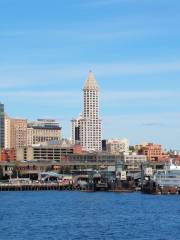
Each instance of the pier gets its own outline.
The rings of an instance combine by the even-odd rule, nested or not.
[[[42,182],[36,183],[24,183],[26,182],[18,183],[0,183],[0,191],[55,191],[72,190],[70,191],[76,190],[90,192],[102,191],[111,192],[132,192],[137,191],[137,188],[135,187],[134,182],[126,181],[120,182],[122,181],[111,183],[111,184],[107,182],[101,181],[92,181],[94,182],[90,182],[85,185],[78,184],[72,183],[71,182],[67,183],[66,184],[57,182],[47,183],[40,183]],[[139,189],[138,189],[139,192],[141,190]]]
[[[82,188],[76,187],[72,185],[68,185],[50,184],[0,184],[0,191],[71,191],[76,190],[90,192],[100,191],[113,192],[132,192],[137,191],[136,189],[132,188],[124,189],[126,188],[111,188],[106,184],[104,184],[100,183],[102,184],[91,185],[90,187],[90,185],[86,188]]]
[[[56,183],[39,183],[35,184],[31,183],[33,184],[0,184],[0,191],[50,191],[54,190],[58,191],[67,190],[74,190],[73,185],[69,184],[70,185],[63,185]]]

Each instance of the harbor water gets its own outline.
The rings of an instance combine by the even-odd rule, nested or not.
[[[180,239],[180,198],[178,195],[164,196],[147,195],[139,193],[113,193],[99,192],[89,193],[85,192],[47,191],[39,191],[35,192],[0,192],[0,240],[61,240],[97,239],[108,240],[112,239],[129,240],[173,240]]]

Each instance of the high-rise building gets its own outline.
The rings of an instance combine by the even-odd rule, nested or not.
[[[86,80],[83,88],[84,102],[84,107],[83,111],[82,116],[77,119],[73,119],[72,122],[72,142],[74,143],[79,140],[81,146],[83,150],[90,151],[101,151],[102,149],[101,132],[101,124],[102,126],[101,120],[99,117],[99,88],[95,79],[92,72],[90,71]]]
[[[82,115],[81,114],[78,118],[74,119],[71,120],[72,126],[72,144],[75,145],[75,144],[79,145],[80,143],[80,124],[82,119]]]
[[[59,126],[59,122],[53,119],[38,119],[37,121],[31,122],[28,123],[27,134],[27,145],[30,146],[34,144],[49,142],[51,141],[60,142],[61,138],[61,127]]]
[[[30,146],[34,144],[38,144],[53,141],[60,142],[61,138],[61,127],[59,126],[59,122],[56,121],[52,119],[39,119],[36,121],[31,122],[27,122],[27,120],[23,119],[17,119],[11,118],[6,115],[4,121],[5,125],[5,147],[6,149],[17,148],[21,147]]]
[[[10,149],[12,147],[11,144],[11,117],[10,119],[6,113],[5,115],[5,123],[4,121],[5,127],[5,147],[6,149]]]
[[[10,139],[11,145],[10,143],[11,148],[18,147],[28,146],[27,145],[27,120],[23,119],[11,119],[11,134]]]
[[[4,145],[5,140],[4,133],[4,104],[1,104],[0,102],[0,149],[3,149],[5,144]]]

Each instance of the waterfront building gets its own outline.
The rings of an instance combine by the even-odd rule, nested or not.
[[[82,152],[84,153],[78,154],[75,153],[71,155],[70,154],[68,158],[71,163],[75,162],[79,162],[85,165],[86,166],[87,163],[92,164],[92,166],[96,164],[103,168],[106,166],[111,165],[115,166],[115,162],[119,160],[120,160],[120,155],[108,153],[109,152]]]
[[[162,147],[160,144],[149,143],[147,144],[141,145],[143,146],[138,145],[138,153],[142,154],[147,156],[147,160],[150,161],[161,161],[163,160]]]
[[[15,152],[13,148],[7,149],[4,148],[1,152],[0,155],[0,161],[8,161],[9,162],[10,161],[14,161],[15,159]]]
[[[33,160],[34,161],[55,161],[68,160],[68,155],[70,155],[74,153],[74,146],[70,145],[69,146],[61,145],[63,146],[57,145],[41,145],[37,146],[33,145],[35,146],[30,146],[18,148],[15,149],[16,161],[28,160],[29,161]]]
[[[125,152],[127,153],[122,153],[120,156],[120,160],[126,165],[129,170],[132,169],[130,170],[140,169],[142,163],[145,163],[147,160],[147,156],[145,155],[133,153],[128,152],[130,153]]]
[[[37,119],[37,121],[31,122],[28,123],[27,132],[27,145],[30,146],[34,144],[38,144],[47,142],[51,142],[55,141],[56,142],[60,142],[61,138],[61,128],[59,124],[60,123],[53,119]]]
[[[0,103],[0,149],[3,149],[5,145],[5,137],[4,122],[4,104]]]
[[[49,146],[51,145],[30,146],[18,148],[15,149],[15,153],[14,153],[16,162],[17,161],[34,161],[34,163],[41,161],[42,162],[55,162],[70,165],[68,164],[79,163],[85,165],[88,163],[92,163],[94,166],[97,162],[97,164],[104,165],[114,164],[116,160],[120,160],[120,155],[108,153],[109,152],[82,152],[78,145],[67,145],[63,144],[61,145],[55,145]]]
[[[33,147],[21,148],[25,150],[20,152],[16,152],[18,158],[20,159],[18,163],[14,161],[0,161],[0,166],[2,166],[5,171],[13,167],[17,169],[20,174],[29,176],[34,174],[38,175],[40,172],[51,171],[51,169],[58,171],[62,168],[67,168],[73,172],[77,174],[82,174],[84,168],[85,170],[93,169],[105,169],[109,166],[115,166],[116,163],[119,162],[119,156],[108,153],[100,153],[98,152],[94,153],[86,152],[79,154],[73,153],[73,149],[71,145],[71,147],[68,151],[68,149],[61,148],[61,150],[57,150],[57,146],[54,150],[51,148],[47,148],[45,151],[41,146],[41,150],[39,147]],[[36,156],[36,161],[34,160],[22,161],[26,155],[26,150],[30,152],[26,156]],[[37,160],[37,157],[45,153],[51,154],[50,157],[45,160],[43,160],[40,156]],[[55,158],[55,154],[51,152],[58,153],[61,157],[63,156],[62,160],[57,160],[57,155]],[[58,152],[62,151],[61,154]],[[33,151],[30,153],[31,149]],[[20,154],[22,154],[20,158]]]
[[[11,118],[10,121],[10,132],[11,130],[10,137],[10,148],[13,148],[27,146],[27,120],[23,119],[15,119]]]
[[[85,82],[83,89],[83,95],[84,103],[83,112],[81,116],[77,119],[73,119],[72,122],[72,142],[74,143],[78,141],[79,141],[81,146],[83,150],[88,151],[102,151],[102,143],[101,139],[102,123],[100,118],[99,117],[99,88],[91,70],[88,74],[87,80]]]
[[[10,149],[11,147],[11,118],[7,116],[9,115],[5,114],[4,124],[5,126],[5,149]]]
[[[110,139],[106,141],[106,147],[107,151],[113,154],[119,154],[124,152],[128,152],[129,150],[129,144],[127,139]]]

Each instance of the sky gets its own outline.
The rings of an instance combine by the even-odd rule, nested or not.
[[[73,117],[77,117],[82,110],[82,88],[89,70],[92,70],[100,88],[100,112],[103,123],[103,138],[128,138],[131,145],[146,142],[161,143],[165,149],[180,149],[180,19],[180,0],[174,0],[69,0],[0,0],[0,102],[4,103],[6,113],[11,117],[18,117],[32,120],[38,118],[54,118],[60,121],[63,137],[70,137],[70,121]]]

